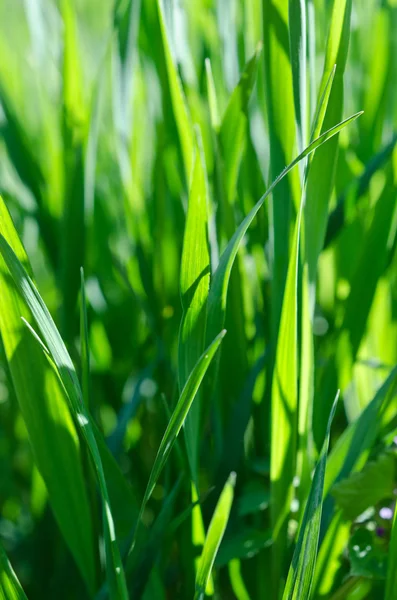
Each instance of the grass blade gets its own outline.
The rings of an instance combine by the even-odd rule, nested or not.
[[[210,252],[208,238],[208,206],[206,178],[203,153],[197,147],[193,171],[185,229],[182,256],[180,289],[183,312],[179,335],[178,356],[178,365],[179,387],[182,390],[192,370],[203,351],[205,346],[206,320],[206,306],[209,288],[210,272]],[[193,478],[196,479],[198,444],[198,439],[200,427],[200,403],[198,398],[187,415],[185,424],[186,432],[186,439]]]
[[[200,385],[208,368],[226,333],[224,329],[217,336],[198,360],[187,381],[183,389],[175,409],[168,424],[158,450],[156,458],[153,466],[151,472],[142,503],[134,540],[130,549],[130,556],[134,549],[137,536],[137,532],[141,522],[143,513],[150,498],[178,435],[184,423]]]
[[[306,100],[307,88],[306,74],[307,70],[306,48],[307,44],[306,21],[306,0],[289,0],[289,20],[290,50],[292,71],[296,124],[298,143],[298,151],[301,152],[306,147],[307,113],[307,104]]]
[[[51,505],[60,528],[90,590],[94,591],[96,583],[95,549],[93,543],[93,526],[81,463],[82,453],[76,429],[71,417],[64,391],[52,366],[24,323],[31,319],[31,314],[27,311],[20,289],[12,283],[5,261],[0,256],[0,279],[2,292],[0,316],[0,329],[6,356],[19,405],[27,428],[36,464],[46,484]],[[30,269],[28,260],[4,202],[0,199],[0,229],[2,242],[6,244],[13,256],[13,262],[21,265],[20,260]],[[3,235],[13,247],[18,259],[7,243]]]
[[[91,423],[91,418],[85,407],[79,382],[73,364],[60,335],[44,302],[28,274],[3,235],[0,235],[0,252],[4,260],[18,290],[31,311],[56,366],[70,403],[71,412],[78,427],[89,448],[97,475],[103,503],[106,550],[108,577],[111,584],[113,598],[128,598],[124,574],[116,538],[107,487],[101,460]]]
[[[312,484],[302,521],[298,538],[283,597],[283,600],[309,600],[311,596],[311,591],[316,560],[320,529],[322,509],[324,481],[331,426],[335,412],[339,394],[338,393],[334,402],[328,422],[326,435],[320,455],[319,460],[314,473]]]
[[[236,478],[236,474],[232,471],[224,487],[217,504],[212,518],[209,527],[205,541],[196,580],[196,585],[195,600],[203,600],[207,584],[211,575],[212,568],[220,545],[226,528],[233,501]]]
[[[207,317],[207,342],[216,331],[223,327],[225,318],[227,294],[231,271],[234,261],[243,238],[256,215],[266,200],[278,184],[300,161],[313,152],[328,140],[338,133],[347,125],[352,122],[362,114],[362,112],[358,112],[325,132],[311,143],[308,147],[285,168],[273,182],[242,222],[235,232],[221,256],[218,266],[212,279],[208,300]]]
[[[28,600],[19,581],[15,573],[1,544],[0,545],[0,596],[1,600]]]

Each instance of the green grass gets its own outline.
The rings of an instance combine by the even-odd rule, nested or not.
[[[209,598],[225,600],[391,600],[397,597],[397,450],[397,95],[397,3],[393,0],[180,0],[37,0],[6,2],[0,9],[0,599],[151,600]]]

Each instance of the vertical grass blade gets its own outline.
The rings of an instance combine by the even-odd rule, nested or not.
[[[179,76],[176,68],[174,64],[167,33],[162,0],[156,0],[156,8],[160,31],[163,55],[165,62],[168,87],[179,138],[183,159],[186,181],[190,181],[191,172],[193,164],[194,148],[194,135],[190,116],[187,108],[186,101]]]
[[[338,393],[334,402],[328,422],[326,435],[320,455],[314,474],[311,488],[300,528],[299,534],[290,569],[283,597],[283,600],[309,600],[311,596],[311,591],[316,560],[320,529],[322,509],[324,481],[331,426],[335,412],[339,394]]]
[[[317,263],[318,257],[323,245],[328,215],[328,206],[333,186],[338,150],[338,138],[335,138],[326,150],[319,151],[314,157],[311,165],[307,188],[305,211],[305,254],[309,270],[309,279],[311,290],[311,310],[313,314]],[[339,122],[342,116],[343,102],[343,76],[346,62],[349,43],[350,31],[351,0],[334,0],[332,15],[328,39],[323,76],[319,92],[319,100],[318,105],[324,105],[323,97],[329,83],[335,64],[336,68],[324,121],[323,128],[327,129],[332,123]]]
[[[288,29],[288,2],[284,0],[263,0],[263,26],[265,79],[270,149],[270,168],[271,180],[275,179],[285,165],[291,162],[296,141],[295,136],[295,115]],[[272,290],[273,300],[272,329],[274,343],[276,339],[289,260],[289,243],[291,219],[294,209],[298,211],[300,195],[299,172],[293,172],[289,177],[285,178],[273,194],[270,201],[269,237],[273,280]],[[335,123],[341,119],[335,119]]]
[[[206,326],[206,306],[208,294],[210,277],[210,254],[208,238],[208,206],[206,178],[203,154],[198,146],[196,151],[186,221],[182,257],[180,287],[183,314],[179,333],[178,364],[179,388],[182,390],[192,370],[203,351],[205,346]],[[200,405],[199,397],[192,407],[186,419],[185,424],[186,439],[193,478],[196,479],[197,469],[198,438],[200,427]]]
[[[225,531],[233,501],[236,478],[236,474],[232,471],[223,489],[217,504],[212,518],[209,527],[205,541],[203,551],[200,560],[200,564],[196,580],[195,600],[203,600],[207,584],[209,580],[215,559]]]

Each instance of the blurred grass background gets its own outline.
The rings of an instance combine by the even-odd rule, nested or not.
[[[332,431],[330,448],[335,448],[344,431],[359,419],[397,362],[397,254],[396,250],[397,120],[397,3],[393,0],[305,0],[303,82],[297,93],[294,36],[297,30],[296,3],[282,0],[116,0],[0,0],[0,191],[28,254],[37,286],[56,323],[80,376],[85,374],[80,348],[80,267],[84,267],[91,369],[86,381],[89,410],[132,490],[135,505],[124,504],[129,519],[135,520],[163,433],[180,391],[205,345],[205,321],[196,323],[195,338],[181,352],[182,307],[185,216],[195,188],[205,197],[209,256],[198,258],[211,274],[239,224],[283,168],[307,145],[327,70],[337,64],[324,130],[361,109],[365,114],[316,152],[305,188],[299,167],[289,174],[254,219],[232,269],[221,354],[205,381],[184,427],[193,442],[174,450],[142,516],[149,527],[160,510],[163,517],[139,567],[145,575],[128,584],[132,598],[189,598],[193,596],[196,562],[208,523],[229,472],[237,471],[236,497],[215,572],[215,598],[277,598],[286,580],[296,532],[337,390],[342,392]],[[325,501],[319,560],[312,592],[314,598],[372,598],[395,597],[386,572],[391,524],[389,510],[394,509],[396,400],[392,393],[377,423],[363,460],[350,470],[359,470],[364,481],[362,489],[348,470],[338,476],[347,486]],[[10,372],[10,358],[0,343],[0,539],[29,598],[76,598],[97,597],[87,589],[51,509],[47,491],[29,440],[29,425]],[[283,422],[284,442],[279,442],[275,414],[279,329],[286,298],[284,291],[301,197],[305,197],[298,279],[295,292],[297,348],[284,341],[286,352],[297,353],[296,374],[283,364],[285,378],[298,388],[293,420]],[[289,515],[278,567],[270,566],[275,524],[270,507],[275,488],[272,459],[295,446],[298,458],[286,458],[281,494]],[[384,461],[383,478],[372,484],[374,473],[362,471],[376,461]],[[94,490],[92,518],[94,533],[101,518]],[[103,554],[99,533],[94,543],[97,571]],[[186,474],[171,506],[167,504],[180,473]],[[197,491],[202,501],[202,511],[187,510]],[[373,552],[365,562],[354,549],[362,544]],[[198,478],[192,495],[186,457]],[[359,512],[347,508],[365,496]],[[39,367],[26,360],[26,373]],[[203,248],[191,249],[192,262]],[[288,494],[296,497],[291,514]],[[51,406],[51,389],[43,392]]]

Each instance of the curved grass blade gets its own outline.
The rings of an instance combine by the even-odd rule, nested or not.
[[[329,417],[325,439],[315,471],[310,492],[305,509],[291,566],[289,572],[286,586],[284,591],[283,600],[309,600],[310,598],[317,553],[322,511],[324,480],[331,427],[339,396],[338,392]]]
[[[213,276],[208,299],[207,310],[207,340],[223,327],[225,317],[228,286],[232,267],[242,240],[253,220],[265,201],[279,183],[300,161],[313,152],[328,140],[338,133],[347,125],[352,122],[362,114],[362,112],[358,112],[325,132],[311,143],[306,149],[287,166],[273,182],[266,191],[239,226],[232,237],[220,258],[219,264]]]
[[[15,573],[1,544],[0,545],[0,600],[28,600],[19,581]]]
[[[137,535],[141,522],[143,513],[150,498],[178,435],[184,423],[200,385],[208,368],[226,333],[224,329],[216,337],[199,359],[191,373],[183,389],[175,409],[171,417],[159,447],[157,454],[149,479],[141,506],[134,538],[129,554],[131,555],[136,545]]]
[[[86,442],[91,455],[97,476],[103,503],[104,521],[104,528],[107,571],[111,589],[111,598],[127,600],[128,597],[124,573],[116,538],[107,486],[100,455],[93,430],[90,416],[85,406],[79,382],[73,364],[60,335],[44,302],[34,284],[3,235],[0,235],[0,252],[5,262],[17,288],[33,315],[35,319],[54,362],[70,402],[70,408],[76,424]]]
[[[208,532],[205,541],[196,580],[196,590],[194,600],[203,600],[207,584],[211,575],[212,568],[220,545],[226,528],[234,496],[234,490],[236,479],[236,474],[232,471],[222,491],[209,526]]]

